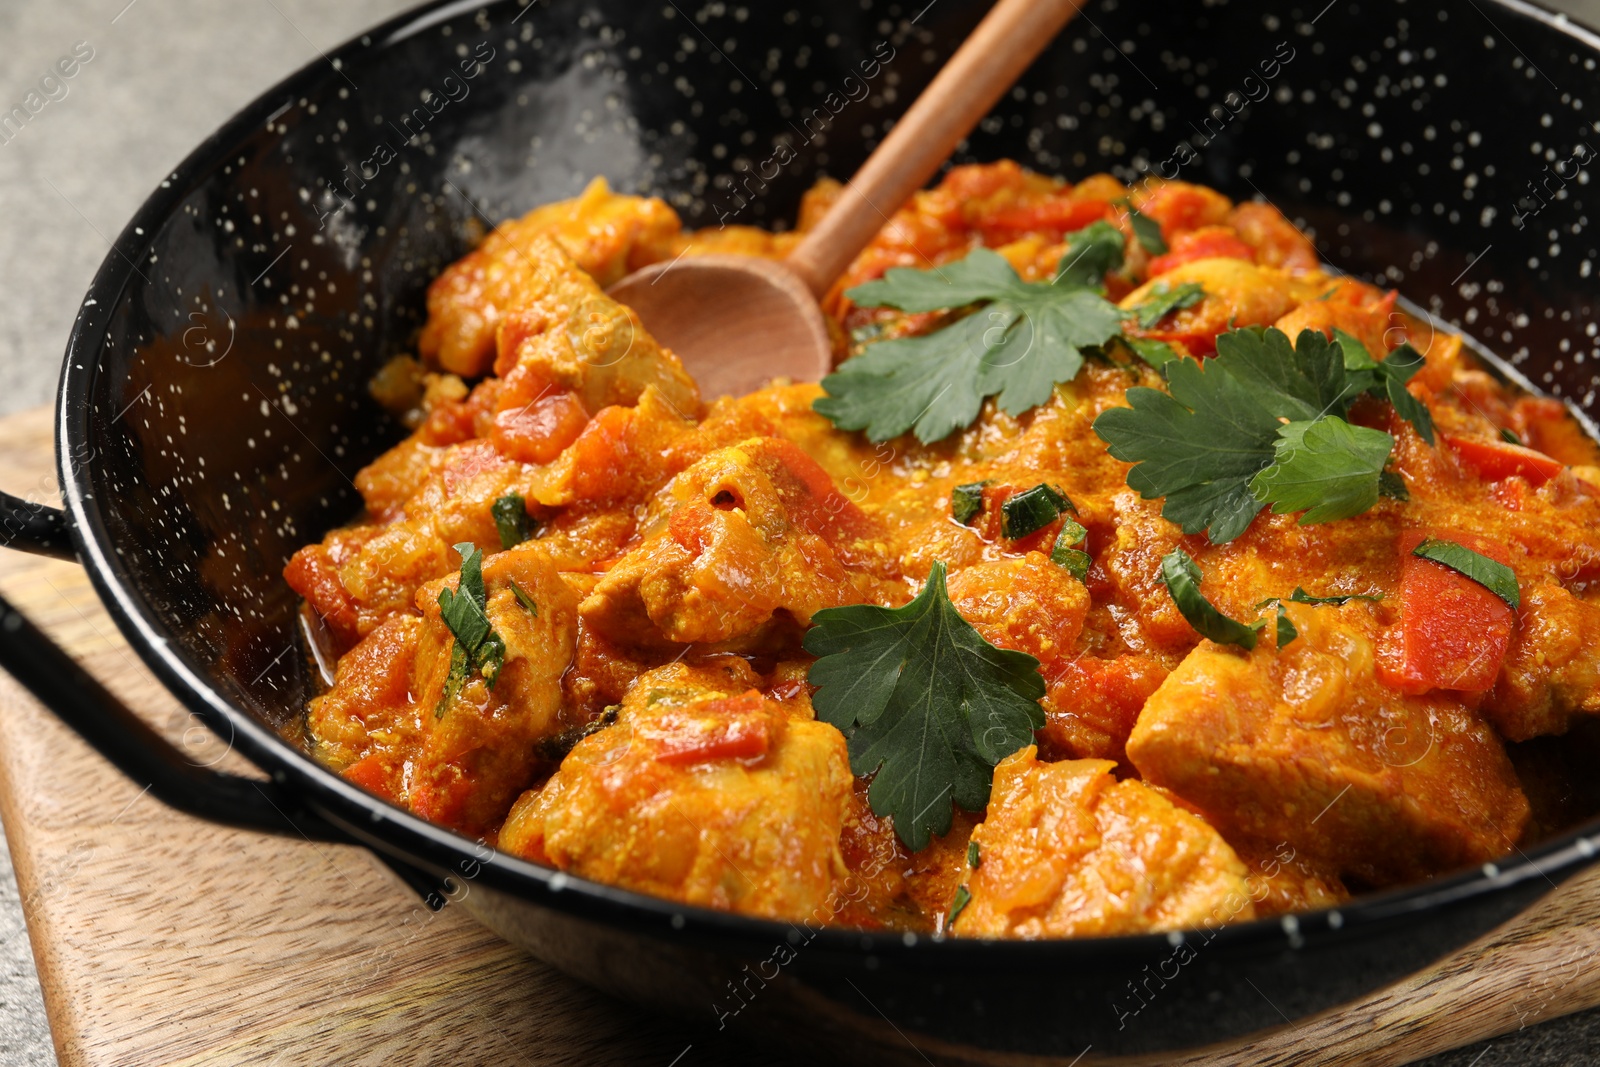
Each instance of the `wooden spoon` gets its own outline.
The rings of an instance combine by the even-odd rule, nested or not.
[[[748,393],[775,377],[816,382],[831,370],[833,345],[818,300],[913,192],[923,187],[955,148],[1077,12],[1084,0],[999,0],[843,190],[838,201],[784,261],[725,254],[683,257],[634,272],[611,287],[610,294],[636,311],[651,334],[678,355],[707,398]]]

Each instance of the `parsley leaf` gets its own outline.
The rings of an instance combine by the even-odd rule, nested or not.
[[[1164,239],[1160,223],[1152,217],[1143,214],[1128,202],[1128,218],[1135,237],[1143,248],[1152,255],[1163,255],[1170,249]]]
[[[865,604],[820,610],[804,640],[805,650],[818,657],[809,674],[817,717],[839,728],[848,737],[851,768],[857,776],[875,775],[867,795],[874,814],[893,816],[896,833],[913,852],[926,847],[932,834],[947,833],[952,823],[951,801],[968,811],[981,812],[988,801],[994,764],[1027,744],[1045,720],[1039,702],[1046,690],[1034,656],[993,646],[956,612],[947,595],[944,564],[936,561],[919,596],[900,609]]]
[[[1515,574],[1509,567],[1453,541],[1425,539],[1412,551],[1414,556],[1436,562],[1458,572],[1488,589],[1515,611],[1520,608],[1520,591]]]
[[[812,406],[842,429],[865,430],[872,441],[883,441],[913,429],[922,443],[938,441],[973,422],[987,397],[995,396],[1001,409],[1015,416],[1047,401],[1055,385],[1075,378],[1083,363],[1085,347],[1103,345],[1120,331],[1123,312],[1083,282],[1084,272],[1072,265],[1053,283],[1025,283],[1002,256],[981,247],[961,260],[930,270],[893,268],[881,279],[852,288],[846,295],[861,306],[889,306],[913,313],[958,308],[985,302],[986,306],[928,334],[876,342],[822,380],[826,394]]]
[[[454,636],[450,667],[443,692],[435,708],[435,716],[441,718],[467,680],[471,669],[475,668],[481,672],[489,689],[494,688],[504,663],[506,648],[502,638],[493,630],[486,613],[487,597],[482,571],[482,553],[470,541],[454,545],[462,560],[458,591],[443,587],[438,594],[441,620]]]
[[[1394,490],[1395,480],[1382,469],[1394,446],[1391,436],[1344,422],[1351,404],[1364,393],[1415,372],[1404,360],[1388,378],[1374,359],[1350,370],[1348,349],[1313,330],[1303,331],[1293,345],[1280,330],[1247,328],[1226,332],[1217,337],[1217,357],[1206,361],[1176,360],[1163,365],[1169,391],[1138,387],[1127,390],[1128,407],[1109,409],[1093,425],[1114,458],[1135,463],[1126,480],[1147,499],[1165,497],[1162,514],[1191,534],[1206,530],[1212,543],[1223,543],[1241,535],[1261,508],[1269,503],[1280,511],[1307,509],[1301,523],[1323,522],[1358,514]]]
[[[1300,524],[1327,522],[1364,513],[1378,502],[1379,478],[1395,443],[1388,433],[1348,424],[1334,415],[1310,421],[1292,422],[1280,427],[1273,463],[1255,476],[1249,485],[1254,496],[1278,514],[1303,511]]]
[[[1202,573],[1193,559],[1179,547],[1162,558],[1161,570],[1162,578],[1181,614],[1195,630],[1218,644],[1235,644],[1247,649],[1254,649],[1265,620],[1259,620],[1247,625],[1222,614],[1201,592]]]
[[[509,549],[528,540],[530,536],[530,530],[525,498],[519,494],[509,493],[495,500],[491,507],[491,514],[496,526],[502,549]]]
[[[1431,446],[1435,443],[1433,420],[1427,407],[1406,389],[1406,384],[1423,367],[1424,359],[1409,343],[1398,346],[1382,361],[1374,360],[1361,341],[1344,331],[1335,329],[1334,336],[1343,354],[1345,367],[1351,378],[1362,390],[1374,396],[1388,399],[1398,414],[1415,428],[1420,436]]]
[[[1159,282],[1151,291],[1149,299],[1131,310],[1139,326],[1144,329],[1152,328],[1171,312],[1192,306],[1204,298],[1204,291],[1198,282],[1186,282],[1174,287]]]
[[[1122,233],[1104,220],[1099,220],[1067,236],[1068,249],[1060,261],[1054,284],[1062,286],[1076,286],[1104,292],[1105,275],[1121,269],[1124,262],[1124,239]]]

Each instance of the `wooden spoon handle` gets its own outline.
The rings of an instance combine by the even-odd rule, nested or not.
[[[867,160],[817,227],[790,253],[785,262],[819,299],[912,193],[923,187],[945,160],[1075,14],[1085,0],[998,0],[989,13]]]

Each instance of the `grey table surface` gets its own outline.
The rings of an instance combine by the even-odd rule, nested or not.
[[[275,0],[249,4],[194,0],[8,0],[0,5],[0,34],[8,58],[0,75],[0,111],[19,104],[51,63],[86,41],[94,56],[67,85],[67,94],[48,103],[13,141],[0,144],[0,292],[7,296],[8,313],[0,317],[0,414],[46,404],[53,398],[62,347],[82,295],[115,234],[169,169],[230,115],[280,78],[361,30],[412,5],[410,0]],[[0,1067],[54,1064],[54,1056],[9,853],[0,849]],[[1430,1059],[1429,1067],[1495,1067],[1508,1064],[1575,1065],[1600,1061],[1600,1008]],[[1600,25],[1600,0],[1570,0],[1555,5],[1594,25]]]

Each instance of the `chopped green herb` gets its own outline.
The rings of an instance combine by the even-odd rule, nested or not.
[[[970,868],[975,869],[981,867],[981,856],[979,844],[976,840],[969,840],[967,851],[967,861]]]
[[[876,342],[822,380],[826,394],[812,405],[841,429],[864,430],[872,441],[882,441],[912,430],[923,444],[938,441],[971,423],[991,395],[1003,411],[1016,416],[1049,400],[1055,385],[1075,378],[1084,361],[1083,348],[1105,344],[1120,331],[1123,313],[1070,269],[1053,283],[1028,283],[997,253],[980,247],[962,259],[931,270],[891,268],[882,279],[852,288],[846,295],[861,306],[891,306],[911,313],[987,305],[929,334]]]
[[[1173,360],[1182,358],[1176,350],[1167,342],[1146,338],[1123,337],[1121,339],[1138,357],[1151,366],[1160,369],[1167,363]]]
[[[1145,250],[1152,255],[1161,255],[1167,253],[1169,249],[1164,239],[1160,223],[1152,217],[1144,215],[1129,203],[1128,208],[1128,217],[1135,238]]]
[[[1246,328],[1220,334],[1214,359],[1170,361],[1162,367],[1170,390],[1137,387],[1127,390],[1128,407],[1111,408],[1096,419],[1093,429],[1109,444],[1112,457],[1136,463],[1126,480],[1147,499],[1165,497],[1162,514],[1191,534],[1206,530],[1212,543],[1223,543],[1241,535],[1261,508],[1269,503],[1281,510],[1307,509],[1300,522],[1324,522],[1361,513],[1382,495],[1405,491],[1403,484],[1382,469],[1394,445],[1388,434],[1349,425],[1344,419],[1356,398],[1412,374],[1404,358],[1393,373],[1359,363],[1365,350],[1352,357],[1343,344],[1330,342],[1317,330],[1304,330],[1292,346],[1281,330]]]
[[[959,916],[970,902],[971,898],[971,893],[966,885],[960,885],[956,891],[953,897],[946,921],[946,929],[952,927]]]
[[[1263,619],[1247,625],[1222,614],[1201,592],[1202,573],[1193,559],[1180,548],[1176,548],[1162,559],[1162,578],[1180,612],[1195,630],[1216,643],[1238,645],[1246,649],[1253,649],[1257,643],[1259,630],[1266,624]]]
[[[1499,433],[1503,441],[1515,445],[1522,446],[1524,441],[1513,431],[1508,428],[1500,428]]]
[[[1316,606],[1340,606],[1353,600],[1382,601],[1382,595],[1355,594],[1318,597],[1310,595],[1301,587],[1297,586],[1292,594],[1286,598],[1269,597],[1254,605],[1258,610],[1270,607],[1276,608],[1277,620],[1276,624],[1277,646],[1280,650],[1298,637],[1298,632],[1283,606],[1285,601]]]
[[[1065,493],[1057,487],[1042,483],[1023,492],[1012,495],[1001,506],[1002,518],[1001,531],[1006,539],[1017,539],[1042,529],[1064,512],[1076,512],[1075,507]]]
[[[1353,600],[1364,600],[1374,602],[1380,602],[1383,598],[1381,594],[1356,594],[1325,596],[1313,596],[1309,594],[1301,587],[1297,586],[1288,599],[1292,602],[1313,605],[1324,605],[1341,606]]]
[[[840,729],[847,736],[852,772],[858,776],[875,775],[867,795],[874,814],[893,816],[896,833],[913,852],[926,847],[932,834],[947,833],[952,823],[952,802],[969,812],[985,810],[995,764],[1027,744],[1045,721],[1039,702],[1046,690],[1035,657],[991,645],[957,613],[947,594],[944,563],[936,561],[919,596],[900,609],[865,604],[819,610],[804,640],[805,650],[818,658],[809,673],[816,716]]]
[[[983,489],[990,484],[987,480],[955,486],[952,492],[951,499],[952,517],[961,525],[970,525],[972,519],[983,511]]]
[[[1409,502],[1409,491],[1402,476],[1392,470],[1386,470],[1380,473],[1378,480],[1378,490],[1381,496],[1403,502]]]
[[[510,585],[515,598],[522,607],[534,616],[539,616],[535,600],[512,578]]]
[[[491,691],[497,682],[506,656],[506,645],[492,627],[486,613],[487,597],[482,570],[482,553],[469,541],[454,546],[462,560],[458,590],[442,588],[437,596],[441,620],[454,637],[450,667],[443,692],[435,708],[435,717],[442,717],[474,668],[481,672]]]
[[[1514,610],[1520,608],[1520,593],[1516,575],[1509,567],[1453,541],[1428,539],[1420,543],[1413,551],[1414,556],[1436,562],[1460,573],[1488,589]]]
[[[1086,581],[1093,558],[1085,551],[1078,547],[1086,541],[1087,529],[1073,519],[1065,519],[1051,553],[1051,561],[1064,568],[1081,582]]]
[[[1186,282],[1172,288],[1162,281],[1153,287],[1148,300],[1131,310],[1140,328],[1150,329],[1171,312],[1195,305],[1204,298],[1204,291],[1198,283]]]
[[[497,529],[502,549],[509,549],[528,540],[530,531],[525,498],[519,494],[511,493],[496,499],[491,507],[491,513]]]
[[[1280,602],[1276,607],[1276,647],[1281,650],[1298,637],[1298,631],[1288,616],[1286,611]]]

